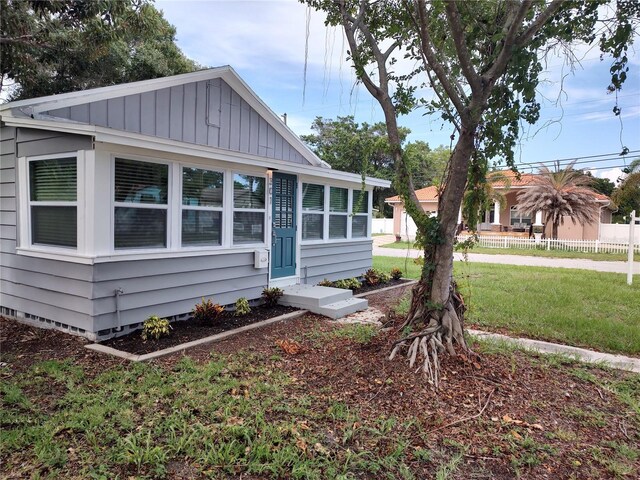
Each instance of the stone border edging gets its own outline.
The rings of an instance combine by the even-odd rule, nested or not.
[[[97,352],[114,356],[135,362],[141,362],[158,358],[188,349],[197,346],[209,343],[220,341],[234,335],[248,331],[282,321],[300,317],[308,313],[308,310],[300,310],[262,321],[200,339],[178,345],[146,354],[133,354],[95,343],[85,345],[85,348]]]
[[[409,281],[401,284],[387,287],[355,295],[353,296],[356,298],[360,298],[379,293],[394,289],[413,285],[417,283],[417,280],[409,280]]]
[[[640,373],[640,359],[621,355],[598,352],[582,348],[542,341],[524,338],[515,338],[500,334],[470,329],[465,329],[469,334],[478,338],[487,338],[502,341],[513,344],[525,349],[542,353],[551,353],[571,356],[586,363],[603,364],[617,369]]]

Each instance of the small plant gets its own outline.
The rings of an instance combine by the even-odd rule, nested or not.
[[[235,303],[235,316],[243,316],[249,314],[251,311],[248,300],[244,297],[240,297]]]
[[[284,293],[283,290],[277,287],[270,288],[264,288],[262,293],[262,297],[267,307],[274,307],[278,304],[278,300],[282,297]]]
[[[335,282],[334,281],[334,286],[337,288],[355,290],[359,289],[362,285],[360,281],[356,278],[350,278],[348,279],[342,279]]]
[[[193,308],[192,313],[194,320],[201,322],[213,323],[217,320],[224,310],[224,308],[219,304],[215,304],[209,299],[205,300],[203,296],[201,303],[195,305],[194,310]]]
[[[144,321],[143,328],[141,336],[145,341],[150,338],[157,340],[162,337],[170,334],[171,327],[168,320],[164,318],[160,318],[155,315],[149,317]]]
[[[402,276],[403,273],[402,270],[396,267],[395,267],[391,269],[390,274],[392,279],[395,280],[400,280]]]
[[[331,281],[325,278],[317,284],[317,286],[332,287],[334,286],[334,282]]]
[[[379,283],[384,284],[388,284],[391,278],[391,277],[388,273],[381,271],[377,271],[378,275]]]
[[[380,282],[379,273],[376,269],[370,268],[372,269],[367,270],[364,275],[364,281],[367,285],[371,286],[375,286],[379,284]]]

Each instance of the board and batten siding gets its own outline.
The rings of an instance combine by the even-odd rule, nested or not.
[[[94,329],[102,336],[108,335],[106,330],[115,327],[118,323],[115,290],[122,289],[119,297],[120,323],[124,325],[139,323],[151,315],[166,317],[188,314],[203,297],[212,297],[212,302],[224,305],[232,304],[240,297],[245,297],[250,300],[260,298],[262,291],[268,284],[267,269],[254,269],[254,252],[245,252],[202,256],[98,263],[94,265],[92,298],[94,306]]]
[[[0,304],[3,308],[3,313],[35,320],[48,319],[48,325],[68,328],[75,332],[91,331],[93,323],[91,317],[93,307],[90,299],[92,284],[92,267],[88,265],[16,255],[17,226],[16,177],[16,161],[18,157],[63,153],[92,148],[91,137],[30,129],[7,127],[2,127],[0,134],[1,144],[0,197],[1,201],[0,210],[1,232],[0,237]]]
[[[372,241],[369,239],[364,241],[359,241],[306,245],[301,245],[301,282],[310,285],[314,285],[326,278],[332,281],[360,276],[367,270],[372,267]]]
[[[222,79],[212,79],[136,94],[47,111],[47,115],[95,125],[201,145],[214,147],[307,165],[308,161]]]

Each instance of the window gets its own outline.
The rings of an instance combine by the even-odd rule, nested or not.
[[[182,216],[181,237],[183,246],[219,246],[222,242],[222,235],[223,180],[224,176],[221,172],[195,168],[183,167],[182,172]]]
[[[330,187],[330,191],[329,208],[330,212],[329,219],[329,239],[347,238],[348,203],[348,189],[335,187]]]
[[[77,248],[77,162],[76,157],[40,160],[29,162],[29,203],[31,226],[31,244],[46,245],[71,248]]]
[[[367,237],[368,221],[368,209],[369,211],[368,195],[368,191],[353,190],[352,211],[352,237],[355,238]]]
[[[115,178],[114,245],[115,249],[132,248],[163,248],[167,246],[168,182],[168,165],[115,158]]]
[[[324,237],[324,197],[325,193],[324,186],[320,185],[310,184],[303,184],[302,207],[302,240],[322,240]]]
[[[265,187],[266,183],[265,178],[240,174],[234,174],[233,179],[233,244],[243,244],[264,243],[265,210],[265,195],[266,191]]]
[[[531,225],[531,215],[521,213],[517,210],[517,206],[511,206],[510,211],[510,225],[512,226]]]

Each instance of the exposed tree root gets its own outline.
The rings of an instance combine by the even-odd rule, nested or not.
[[[422,370],[428,381],[438,388],[440,377],[440,358],[444,353],[457,357],[456,346],[467,356],[472,356],[476,355],[467,345],[463,335],[465,306],[456,284],[452,282],[449,297],[445,305],[431,305],[424,301],[427,285],[421,281],[414,288],[412,294],[412,304],[406,319],[399,329],[423,327],[418,332],[410,334],[394,343],[389,359],[393,360],[399,352],[405,349],[411,369],[419,362]]]

